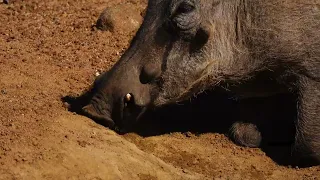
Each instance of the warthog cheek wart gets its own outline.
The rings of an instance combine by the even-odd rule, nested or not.
[[[154,80],[160,76],[161,72],[161,70],[158,64],[154,63],[149,63],[147,64],[142,68],[140,76],[140,80],[142,84],[146,84]]]

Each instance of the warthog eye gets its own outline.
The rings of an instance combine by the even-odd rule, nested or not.
[[[194,5],[188,1],[185,1],[181,3],[178,7],[175,13],[176,14],[189,13],[195,9]]]
[[[174,31],[181,37],[186,40],[190,40],[195,34],[200,23],[200,17],[198,12],[197,12],[194,0],[184,0],[172,8],[172,11],[170,17],[170,23]]]

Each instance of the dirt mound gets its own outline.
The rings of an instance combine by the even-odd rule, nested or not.
[[[68,111],[60,98],[68,95],[76,95],[84,91],[93,81],[96,74],[109,69],[119,58],[129,43],[135,32],[131,31],[100,31],[95,28],[96,21],[105,8],[114,6],[121,3],[136,7],[141,15],[147,2],[143,0],[132,1],[126,0],[59,1],[55,0],[49,1],[32,0],[28,1],[17,0],[8,5],[0,2],[0,147],[0,179],[181,179],[316,179],[320,177],[320,167],[314,167],[301,169],[282,166],[277,165],[265,152],[259,149],[245,148],[237,146],[222,134],[211,132],[200,134],[178,132],[172,133],[162,133],[151,136],[142,136],[135,133],[119,135],[87,118]],[[117,28],[122,25],[118,23]]]

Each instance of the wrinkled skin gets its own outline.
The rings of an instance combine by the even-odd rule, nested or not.
[[[266,96],[284,92],[297,94],[297,100],[296,141],[292,152],[298,163],[308,163],[319,164],[320,160],[320,35],[320,2],[299,0],[289,2],[277,0],[264,1],[260,0],[149,0],[148,6],[144,21],[126,52],[110,71],[103,74],[96,80],[91,91],[92,95],[87,105],[83,107],[83,112],[90,117],[106,122],[107,126],[129,129],[141,116],[146,109],[153,109],[168,104],[180,102],[206,90],[218,87],[222,87],[242,98],[258,96]],[[231,128],[240,144],[254,147],[260,145],[260,133],[253,124],[236,124]],[[131,100],[127,102],[124,98],[129,92],[132,96]]]

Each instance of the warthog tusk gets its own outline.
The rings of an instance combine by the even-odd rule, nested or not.
[[[129,93],[125,95],[125,100],[126,102],[130,102],[132,97],[133,96]]]

